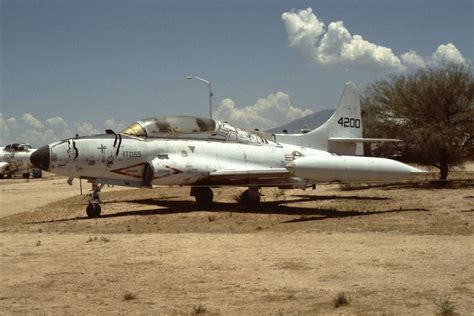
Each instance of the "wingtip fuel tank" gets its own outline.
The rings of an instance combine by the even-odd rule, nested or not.
[[[324,157],[314,156],[300,157],[291,162],[286,165],[287,170],[296,176],[320,182],[374,182],[393,181],[408,180],[419,174],[425,173],[418,169],[397,161],[388,159],[368,157],[346,156],[325,155]]]

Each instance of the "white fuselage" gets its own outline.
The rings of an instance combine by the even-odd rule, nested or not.
[[[181,139],[144,139],[123,135],[119,137],[111,135],[99,135],[99,136],[71,139],[50,145],[50,171],[67,177],[93,179],[100,183],[132,186],[167,185],[200,185],[293,186],[305,187],[317,182],[348,182],[401,180],[408,179],[419,171],[405,164],[392,160],[380,158],[347,156],[338,156],[325,151],[288,144],[266,143],[242,143],[211,140]]]
[[[119,146],[119,142],[112,136],[101,137],[71,139],[50,145],[51,155],[50,169],[53,173],[74,177],[109,179],[111,183],[141,186],[145,167],[148,162],[153,162],[154,172],[152,184],[157,185],[192,185],[204,180],[212,173],[218,171],[228,171],[284,169],[289,162],[300,156],[312,156],[331,157],[329,153],[323,151],[291,145],[265,144],[246,144],[207,140],[159,139],[138,139],[133,137],[123,136]],[[226,181],[226,177],[221,177],[213,184],[220,185],[233,184],[232,180]],[[294,176],[289,174],[276,184],[287,184],[286,178],[290,178]]]

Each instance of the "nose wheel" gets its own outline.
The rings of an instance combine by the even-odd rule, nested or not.
[[[104,185],[103,184],[99,185],[95,182],[92,182],[92,189],[90,193],[88,195],[89,201],[88,205],[86,209],[87,216],[90,218],[96,218],[100,217],[101,212],[101,208],[100,204],[103,203],[100,199],[100,191],[103,187]]]
[[[89,218],[96,218],[100,217],[101,211],[101,206],[97,203],[89,203],[86,209],[86,212]]]

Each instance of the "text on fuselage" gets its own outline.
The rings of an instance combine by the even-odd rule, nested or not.
[[[125,158],[138,158],[142,157],[142,152],[140,151],[123,151],[122,155],[124,159]]]

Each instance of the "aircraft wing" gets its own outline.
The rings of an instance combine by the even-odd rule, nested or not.
[[[332,137],[334,138],[329,138],[328,141],[339,143],[365,143],[384,142],[402,142],[402,140],[396,139],[392,139],[372,138],[352,138]]]
[[[292,174],[285,168],[270,168],[266,169],[253,169],[225,170],[220,170],[209,173],[209,178],[213,180],[222,179],[234,180],[247,179],[270,179],[279,178],[292,177]]]

